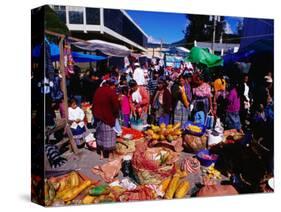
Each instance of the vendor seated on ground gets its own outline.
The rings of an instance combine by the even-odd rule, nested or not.
[[[198,110],[195,114],[194,117],[194,123],[204,125],[205,123],[205,119],[204,106],[203,102],[199,102],[197,106]]]
[[[84,144],[84,140],[83,139],[85,131],[86,131],[84,121],[83,121],[85,116],[84,112],[81,108],[77,106],[77,102],[74,98],[69,101],[68,115],[68,119],[70,123],[70,128],[76,143],[78,148],[82,148]]]

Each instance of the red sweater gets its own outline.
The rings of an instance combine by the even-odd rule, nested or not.
[[[106,124],[111,126],[112,128],[115,124],[115,120],[118,116],[119,110],[119,104],[118,97],[115,91],[108,86],[103,86],[99,88],[98,88],[94,96],[94,100],[93,109],[94,117],[102,121]]]

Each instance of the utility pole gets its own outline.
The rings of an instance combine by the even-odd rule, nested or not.
[[[213,22],[213,34],[212,45],[211,50],[212,48],[212,52],[214,55],[214,48],[216,33],[216,28],[217,20],[217,16],[212,16]]]
[[[160,42],[161,40],[160,48],[160,52],[159,56],[162,57],[162,51],[163,43],[163,39],[161,38]]]

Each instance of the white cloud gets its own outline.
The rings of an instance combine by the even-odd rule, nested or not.
[[[232,30],[230,25],[227,21],[224,28],[224,32],[227,34],[233,34],[233,30]]]
[[[148,36],[148,43],[159,44],[161,44],[161,41],[157,39],[152,36]]]

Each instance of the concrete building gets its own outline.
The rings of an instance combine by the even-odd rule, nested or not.
[[[128,14],[125,10],[117,9],[94,8],[75,6],[64,6],[50,5],[51,8],[57,13],[60,18],[67,26],[71,32],[72,36],[75,37],[87,40],[97,39],[119,44],[124,45],[135,52],[145,52],[148,37],[146,33],[138,26]]]

